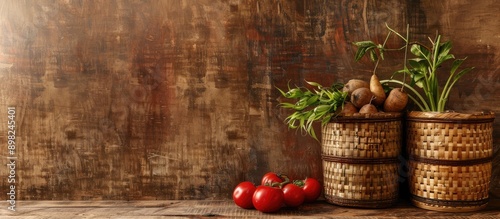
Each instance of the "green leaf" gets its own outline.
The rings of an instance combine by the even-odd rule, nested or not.
[[[299,119],[299,126],[305,128],[305,122],[306,120],[312,112],[308,111],[307,112],[301,113],[300,113],[301,115]]]
[[[287,123],[289,128],[293,128],[294,129],[299,127],[296,123],[299,119],[300,121],[301,116],[300,112],[294,112],[294,113],[290,115],[286,118],[285,119],[285,123]]]
[[[425,84],[423,83],[426,83],[425,78],[425,72],[419,71],[421,70],[414,69],[410,69],[410,70],[412,77],[412,84],[413,84],[421,88],[423,88]]]
[[[313,128],[313,122],[317,120],[318,116],[313,112],[307,117],[306,126],[304,126],[307,132],[310,133],[310,130],[314,129]]]
[[[311,128],[308,132],[309,135],[316,140],[318,140],[318,139],[313,128]]]
[[[375,51],[374,50],[370,50],[369,55],[370,55],[370,59],[374,62],[375,62],[379,59],[378,58]]]
[[[324,96],[320,96],[322,97],[318,97],[320,98],[318,99],[320,103],[327,103],[331,102],[331,99],[329,98],[325,98]]]
[[[418,63],[417,67],[419,65],[423,65],[427,66],[427,64],[428,64],[426,59],[422,58],[415,58],[411,59],[408,59],[409,62]]]
[[[325,118],[324,116],[321,123],[323,127],[324,126],[329,123],[332,117],[332,114],[330,114],[326,115]]]
[[[295,108],[295,104],[283,102],[283,103],[278,104],[283,108],[293,108],[291,109]]]
[[[404,69],[400,69],[402,70],[395,71],[392,76],[391,78],[392,78],[397,74],[404,74],[406,71]]]
[[[307,100],[306,105],[309,106],[313,105],[314,104],[318,101],[319,96],[315,95],[316,96],[312,96]]]
[[[322,87],[319,83],[315,82],[306,81],[306,83],[312,86],[314,86],[320,88]]]
[[[344,85],[343,83],[335,83],[331,85],[331,89],[336,90],[336,91],[341,89],[345,86]]]
[[[332,103],[330,106],[329,112],[335,112],[339,106],[339,104],[337,103]],[[341,105],[342,107],[344,106],[342,105]]]
[[[410,52],[418,57],[421,57],[421,51],[420,47],[422,46],[415,44],[413,44],[410,48]]]
[[[452,45],[451,41],[447,41],[445,42],[440,44],[438,54],[442,55],[443,56],[448,55],[452,47]]]
[[[422,69],[427,68],[426,61],[427,60],[419,58],[415,58],[413,59],[409,59],[408,62],[412,68],[418,69]]]
[[[363,41],[359,42],[356,42],[353,44],[358,46],[358,49],[355,55],[355,61],[359,61],[366,53],[367,52],[373,52],[373,49],[377,48],[377,45],[371,41]],[[371,54],[370,55],[371,57]]]
[[[302,97],[304,94],[304,92],[298,88],[295,88],[291,89],[283,95],[287,98],[289,98],[293,99]]]
[[[286,97],[286,92],[285,92],[277,87],[276,88],[280,93],[282,96]]]
[[[320,105],[316,107],[313,110],[315,113],[324,114],[324,113],[329,111],[331,107],[330,105]]]
[[[440,45],[438,53],[437,65],[439,65],[443,63],[445,61],[453,58],[455,57],[451,54],[449,54],[450,51],[452,47],[452,45],[450,41],[448,41]]]
[[[365,54],[367,49],[366,47],[361,47],[360,49],[359,47],[355,55],[355,61],[359,61]]]
[[[379,53],[381,61],[382,60],[384,60],[384,48],[382,47],[383,48],[379,48]]]
[[[305,96],[310,96],[314,95],[314,93],[307,89],[304,89],[307,91],[304,91],[302,95]]]
[[[443,63],[448,60],[456,58],[453,56],[455,55],[449,54],[445,56],[440,56],[439,55],[438,60],[436,64],[438,66],[442,64]]]
[[[465,60],[466,59],[456,59],[452,64],[452,66],[450,70],[451,74],[453,75],[455,72],[461,65]]]
[[[418,57],[423,58],[427,60],[429,59],[429,55],[430,53],[426,48],[422,46],[417,44],[413,44],[410,49],[410,52]]]
[[[375,46],[377,45],[372,41],[360,41],[358,42],[354,42],[353,44],[358,47],[366,47],[364,48]]]
[[[334,98],[334,93],[330,92],[326,92],[325,90],[324,95],[326,95],[328,97],[328,101],[332,101]]]
[[[469,72],[474,69],[473,67],[469,67],[469,68],[464,69],[460,71],[457,75],[454,76],[454,80],[456,81],[465,74]]]

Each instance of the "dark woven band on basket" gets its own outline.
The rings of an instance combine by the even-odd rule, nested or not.
[[[394,197],[390,199],[378,200],[361,200],[349,199],[341,198],[329,195],[325,195],[325,199],[329,202],[333,204],[341,205],[342,206],[353,207],[374,208],[384,208],[389,207],[393,205],[397,202],[398,198],[397,196]]]
[[[354,158],[348,157],[350,158],[344,157],[340,157],[329,155],[322,154],[322,159],[325,161],[341,163],[354,164],[386,164],[399,163],[399,160],[396,158]]]
[[[410,155],[410,160],[417,162],[426,163],[434,165],[456,166],[468,166],[481,164],[488,163],[492,161],[492,157],[488,157],[470,160],[448,160],[425,158],[414,155]]]
[[[464,207],[479,206],[483,205],[488,204],[490,198],[486,198],[481,200],[473,200],[469,201],[461,200],[460,201],[456,200],[442,200],[430,199],[412,195],[412,199],[416,201],[432,205],[444,206],[457,207]]]

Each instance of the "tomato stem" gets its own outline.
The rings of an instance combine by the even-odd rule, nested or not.
[[[303,188],[305,184],[305,180],[294,180],[293,183],[294,184],[302,188],[302,186]]]
[[[280,177],[283,181],[281,182],[272,182],[271,184],[267,183],[266,184],[267,186],[276,187],[280,188],[280,189],[284,187],[285,185],[290,183],[290,179],[287,175],[283,174],[277,174],[279,178]]]

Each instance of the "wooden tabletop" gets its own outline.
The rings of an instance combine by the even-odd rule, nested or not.
[[[320,200],[310,204],[305,204],[297,208],[284,208],[274,214],[266,214],[253,210],[247,210],[239,208],[230,200],[165,200],[143,201],[19,201],[16,206],[16,212],[12,212],[5,207],[0,210],[0,218],[21,218],[25,219],[34,218],[38,219],[43,218],[170,218],[174,217],[183,218],[200,218],[204,217],[223,218],[247,217],[270,218],[431,218],[435,219],[444,218],[476,218],[481,219],[500,218],[500,199],[493,199],[489,204],[487,208],[480,211],[468,213],[447,213],[425,210],[414,207],[403,201],[394,207],[385,209],[368,209],[346,208],[330,204]]]

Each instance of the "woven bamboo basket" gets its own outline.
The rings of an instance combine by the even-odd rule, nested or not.
[[[399,194],[398,170],[399,164],[398,158],[401,148],[402,129],[401,124],[402,118],[400,113],[377,113],[375,114],[356,114],[348,116],[340,116],[336,118],[322,128],[322,157],[324,177],[324,189],[325,199],[330,203],[342,206],[366,208],[383,208],[392,206],[397,201]]]
[[[445,113],[419,112],[409,112],[407,119],[407,146],[409,157],[409,184],[412,202],[416,206],[424,209],[448,212],[465,212],[483,209],[488,203],[488,196],[491,174],[493,149],[492,140],[494,113],[486,113],[470,114],[449,112]]]

